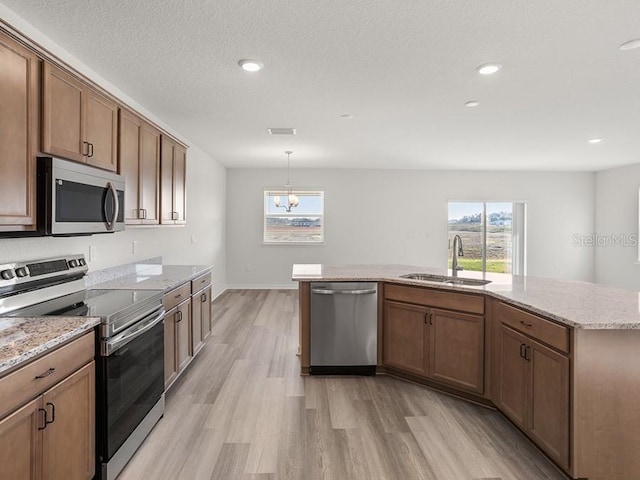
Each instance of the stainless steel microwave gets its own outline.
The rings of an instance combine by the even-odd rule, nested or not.
[[[124,230],[124,197],[125,181],[123,176],[87,165],[53,157],[38,157],[38,229],[40,234],[58,236],[67,236],[88,235],[100,233],[110,233]]]

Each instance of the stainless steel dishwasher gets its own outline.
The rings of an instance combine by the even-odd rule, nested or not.
[[[311,282],[310,354],[310,374],[346,374],[369,375],[375,374],[377,359],[377,282]]]

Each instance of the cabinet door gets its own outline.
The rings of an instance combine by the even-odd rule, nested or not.
[[[476,315],[458,313],[445,310],[432,309],[430,313],[429,339],[429,378],[472,392],[482,394],[484,390],[484,317]]]
[[[47,412],[48,425],[43,431],[43,480],[92,480],[95,469],[95,363],[91,362],[43,394],[43,407]]]
[[[126,224],[136,224],[142,222],[139,203],[139,190],[140,186],[139,169],[139,162],[141,150],[141,146],[140,142],[142,127],[142,121],[137,115],[125,110],[121,110],[120,115],[119,130],[120,134],[119,151],[119,173],[125,176],[125,203],[124,208]]]
[[[36,221],[35,214],[36,201],[35,196],[35,157],[37,149],[38,121],[38,112],[39,60],[35,55],[6,36],[0,33],[0,113],[0,188],[0,229],[11,230],[34,229]],[[5,229],[4,225],[12,226]]]
[[[529,429],[530,435],[546,453],[565,469],[569,467],[569,359],[565,356],[550,349],[532,340],[529,340],[530,350],[526,355],[530,362],[530,380],[531,402]]]
[[[84,154],[88,153],[87,146],[84,142],[84,108],[85,90],[84,86],[79,80],[45,61],[43,72],[43,117],[42,148],[43,152],[81,162],[85,162]]]
[[[173,208],[175,216],[175,224],[186,224],[186,151],[181,145],[176,145],[174,151],[173,174]]]
[[[177,314],[177,308],[173,308],[166,313],[165,317],[164,340],[164,363],[165,389],[170,386],[177,376],[178,372],[178,366],[176,352],[176,335],[177,325],[176,321],[178,317]]]
[[[88,144],[87,159],[87,163],[97,167],[112,171],[117,171],[117,125],[118,111],[117,104],[89,87],[86,87],[85,103],[86,127],[85,140]]]
[[[523,429],[527,429],[528,363],[522,356],[525,348],[528,344],[528,338],[500,323],[499,345],[497,345],[499,352],[498,391],[497,405],[501,410]]]
[[[385,365],[422,376],[426,376],[426,348],[428,344],[428,330],[426,322],[428,318],[428,308],[391,301],[385,301],[384,324],[384,361]]]
[[[173,176],[174,152],[176,144],[165,136],[162,136],[161,147],[161,167],[160,180],[161,184],[160,191],[160,224],[174,224],[173,197],[173,186],[174,188]]]
[[[212,328],[211,320],[212,314],[212,307],[211,302],[212,288],[208,286],[200,295],[200,300],[202,311],[202,335],[203,341],[211,334]]]
[[[192,355],[191,344],[191,331],[190,327],[191,319],[191,302],[190,300],[177,306],[176,319],[177,324],[176,333],[176,353],[179,373],[184,368],[189,361]]]
[[[191,328],[191,347],[192,355],[195,356],[204,345],[203,338],[203,315],[204,311],[200,293],[197,293],[192,298]]]
[[[140,136],[140,169],[139,173],[140,177],[140,195],[139,200],[142,211],[142,223],[147,224],[159,224],[159,207],[160,193],[159,189],[160,169],[160,132],[155,128],[143,121]]]
[[[40,396],[0,422],[0,480],[35,480],[40,478],[41,472],[41,461],[40,457],[41,447],[41,435],[39,430],[44,424],[44,415],[40,408],[41,404]]]

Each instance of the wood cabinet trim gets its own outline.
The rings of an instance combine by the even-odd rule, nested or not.
[[[91,332],[70,342],[23,366],[0,379],[0,418],[23,404],[39,395],[93,359],[95,354],[94,334]],[[35,378],[40,375],[43,378]],[[49,373],[50,369],[54,370]]]
[[[384,293],[386,299],[398,301],[431,307],[482,315],[484,314],[484,296],[464,293],[452,292],[444,291],[437,289],[422,287],[416,287],[386,283]]]
[[[569,353],[569,328],[520,309],[499,301],[495,313],[496,317],[503,323],[524,334],[540,341],[565,353]]]

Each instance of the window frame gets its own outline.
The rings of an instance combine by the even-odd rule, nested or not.
[[[281,186],[272,188],[265,187],[263,190],[263,228],[262,245],[267,246],[316,246],[325,244],[325,190],[321,188],[292,188],[291,193],[300,197],[305,196],[318,196],[320,199],[321,212],[316,214],[302,213],[296,213],[294,208],[291,212],[287,212],[283,209],[275,213],[271,213],[267,211],[267,207],[270,196],[279,195],[286,198],[290,191]],[[321,219],[320,226],[320,240],[308,241],[269,241],[266,239],[267,223],[267,218],[277,218],[294,217],[300,218],[311,217],[318,217]]]

